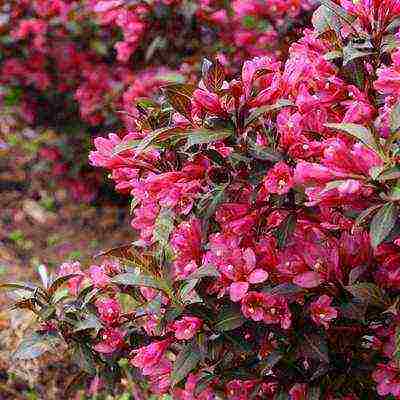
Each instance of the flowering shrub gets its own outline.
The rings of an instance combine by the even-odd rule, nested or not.
[[[279,58],[285,53],[289,39],[287,33],[291,31],[291,38],[297,37],[297,28],[304,25],[306,13],[314,6],[311,0],[268,2],[268,6],[257,0],[226,2],[211,0],[159,0],[155,1],[101,0],[17,0],[1,2],[0,10],[0,38],[2,46],[2,64],[0,68],[0,103],[3,107],[8,104],[17,105],[20,116],[32,127],[40,125],[55,127],[65,136],[83,136],[126,126],[128,130],[133,129],[130,114],[138,116],[136,106],[143,97],[156,96],[159,85],[177,81],[195,82],[201,59],[205,56],[217,56],[230,73],[236,72],[241,63],[250,56],[266,54]],[[67,182],[70,192],[75,199],[89,202],[95,198],[99,183],[86,178],[87,172],[82,164],[87,160],[88,145],[81,147],[82,139],[75,142],[69,138],[57,144],[58,158],[53,168],[58,176],[53,179],[59,187],[59,180]],[[64,151],[62,144],[66,140],[74,147],[74,166],[69,161],[69,151]]]
[[[142,103],[129,134],[97,138],[89,162],[109,170],[118,191],[131,195],[132,227],[139,233],[136,241],[100,254],[104,261],[85,270],[77,263],[62,265],[56,280],[43,273],[44,287],[5,283],[5,288],[22,290],[23,296],[13,306],[32,309],[42,323],[37,333],[22,343],[15,356],[26,359],[41,354],[49,344],[64,342],[73,349],[85,374],[110,385],[126,373],[131,381],[134,399],[149,398],[150,393],[171,395],[175,399],[292,399],[400,399],[400,339],[399,298],[400,288],[399,159],[400,117],[397,19],[400,15],[400,2],[396,0],[323,1],[313,16],[313,24],[291,48],[284,64],[270,57],[257,57],[244,62],[240,76],[230,81],[220,61],[204,61],[202,78],[198,85],[174,84],[163,87],[164,101]],[[233,2],[238,6],[256,7],[257,2]],[[68,281],[68,293],[58,289]]]

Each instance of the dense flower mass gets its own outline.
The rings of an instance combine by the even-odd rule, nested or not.
[[[218,2],[202,0],[194,12],[198,18],[221,26],[221,41],[238,46],[230,63],[220,57],[202,62],[202,79],[197,83],[176,83],[164,85],[160,99],[143,100],[131,114],[129,132],[96,139],[89,158],[92,165],[108,170],[117,190],[131,197],[132,228],[137,235],[134,242],[101,253],[105,260],[82,272],[79,264],[62,264],[58,280],[37,291],[42,299],[33,308],[42,318],[53,323],[59,339],[73,346],[84,346],[94,364],[89,375],[100,372],[111,382],[124,372],[117,360],[126,359],[135,373],[131,375],[144,394],[169,394],[176,400],[325,399],[329,400],[400,399],[400,213],[400,111],[398,79],[399,38],[397,20],[400,4],[397,0],[365,1],[325,1],[313,14],[312,24],[288,50],[286,59],[257,48],[265,38],[253,42],[250,30],[263,18],[270,20],[275,32],[307,5],[297,1],[234,1],[230,10],[219,9]],[[93,1],[91,5],[105,26],[117,24],[124,34],[116,46],[120,62],[126,62],[136,50],[146,27],[150,5],[135,6],[127,13],[122,1]],[[70,296],[50,313],[40,311],[44,300],[52,304],[59,285],[68,281]],[[247,40],[255,46],[246,47],[248,59],[232,79],[232,65],[241,61],[240,44]],[[161,10],[180,6],[181,2],[164,1]],[[229,24],[245,19],[245,26],[237,31]],[[42,30],[35,33],[40,48]]]

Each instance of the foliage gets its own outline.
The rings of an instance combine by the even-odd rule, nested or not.
[[[268,56],[245,60],[240,75],[231,80],[220,61],[204,61],[201,82],[165,85],[161,100],[141,102],[128,134],[97,138],[89,162],[110,171],[117,190],[132,196],[132,227],[139,233],[136,241],[102,252],[103,262],[82,272],[79,262],[62,264],[57,279],[45,278],[43,288],[18,284],[2,285],[23,295],[13,306],[34,311],[42,325],[33,337],[25,340],[16,357],[41,354],[43,339],[63,341],[72,349],[85,376],[109,386],[126,373],[132,382],[132,394],[135,399],[149,398],[150,393],[168,395],[178,399],[313,399],[346,400],[379,398],[400,399],[399,335],[400,253],[399,202],[400,198],[398,101],[399,95],[399,46],[385,46],[389,39],[395,40],[400,3],[395,0],[340,2],[324,0],[313,16],[314,29],[306,29],[300,39],[292,45],[284,64]],[[68,294],[61,288],[67,282]]]

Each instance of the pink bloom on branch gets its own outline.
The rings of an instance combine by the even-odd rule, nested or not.
[[[126,333],[118,328],[107,328],[102,332],[101,337],[101,341],[93,347],[97,352],[106,354],[110,354],[122,348],[124,344],[124,338]]]
[[[293,176],[291,168],[287,164],[283,162],[279,162],[269,171],[264,181],[264,185],[267,192],[282,195],[288,193],[293,186]]]
[[[66,262],[61,265],[58,272],[59,277],[68,275],[72,274],[76,274],[79,276],[69,279],[67,283],[70,294],[76,296],[78,293],[82,282],[85,276],[81,269],[81,264],[78,262],[72,262],[70,263]]]
[[[372,375],[373,379],[377,382],[377,391],[379,395],[384,396],[392,394],[394,396],[400,396],[400,370],[394,361],[387,364],[378,364],[378,368],[374,371]]]
[[[154,342],[147,346],[142,347],[133,351],[134,356],[131,361],[132,365],[143,370],[144,375],[161,360],[165,352],[171,343],[171,339],[165,339],[165,340]]]
[[[97,300],[95,304],[101,319],[105,324],[111,325],[118,322],[121,312],[121,307],[118,301],[112,298],[101,299]]]
[[[319,273],[312,271],[308,271],[298,275],[293,279],[293,283],[294,283],[299,286],[305,288],[314,288],[319,286],[324,281],[323,277]]]
[[[262,321],[267,324],[279,324],[284,329],[289,329],[291,324],[291,314],[287,302],[283,296],[277,295],[272,295],[264,293],[250,292],[242,299],[242,312],[245,317],[257,321]]]
[[[109,277],[106,273],[103,267],[104,266],[92,265],[89,269],[89,276],[92,283],[95,287],[102,288],[106,287],[110,282],[110,278]]]
[[[322,325],[328,330],[330,321],[337,318],[338,314],[337,310],[331,306],[332,298],[326,295],[322,295],[316,300],[312,303],[310,308],[312,320],[318,325]]]
[[[196,317],[184,317],[179,320],[175,321],[172,325],[172,329],[175,333],[175,337],[179,340],[188,340],[192,338],[197,332],[201,327],[203,323],[202,320]]]

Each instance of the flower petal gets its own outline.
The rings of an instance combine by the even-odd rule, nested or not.
[[[230,298],[233,302],[237,302],[241,300],[247,292],[249,287],[249,283],[245,282],[235,282],[231,284],[230,289],[229,287]]]
[[[262,269],[256,269],[250,274],[248,279],[250,283],[254,284],[263,282],[268,279],[268,272]]]

